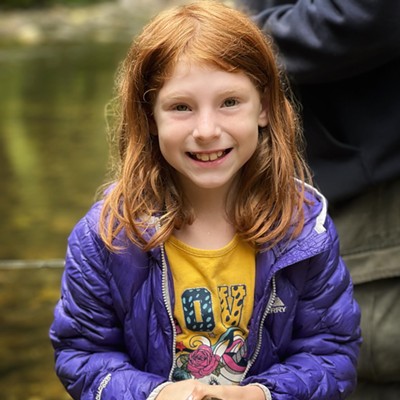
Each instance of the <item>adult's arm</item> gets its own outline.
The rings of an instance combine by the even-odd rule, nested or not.
[[[274,0],[258,1],[249,1],[248,5],[255,14],[254,19],[265,32],[271,35],[277,45],[282,63],[291,78],[298,84],[309,84],[330,82],[351,77],[375,68],[399,57],[400,53],[400,2],[396,0],[299,0],[295,2]],[[245,6],[247,1],[240,0]]]

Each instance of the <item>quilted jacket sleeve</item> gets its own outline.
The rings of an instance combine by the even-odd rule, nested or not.
[[[327,228],[332,240],[332,247],[315,257],[311,258],[305,283],[297,307],[291,343],[282,362],[273,365],[266,371],[245,380],[244,384],[257,382],[266,386],[271,392],[273,400],[286,400],[293,399],[300,400],[345,399],[355,387],[356,377],[356,366],[359,350],[360,340],[360,313],[359,308],[353,297],[352,283],[348,271],[339,255],[339,246],[336,232],[331,221],[327,221]]]
[[[91,399],[145,400],[155,387],[164,382],[165,378],[140,371],[134,368],[125,352],[120,320],[115,313],[109,287],[110,280],[104,267],[107,253],[93,234],[91,227],[94,223],[86,216],[74,229],[69,239],[65,270],[62,281],[62,295],[55,311],[55,317],[50,330],[50,338],[55,349],[56,373],[74,399],[86,400]]]

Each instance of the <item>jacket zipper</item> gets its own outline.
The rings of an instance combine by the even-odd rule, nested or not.
[[[175,350],[176,348],[176,330],[173,315],[171,308],[171,303],[168,286],[168,276],[167,265],[166,260],[165,249],[163,244],[160,245],[161,251],[162,273],[162,293],[165,306],[170,320],[173,333],[172,350],[172,364],[171,369],[169,375],[169,381],[172,381],[173,372],[175,368],[176,358]]]
[[[272,292],[268,302],[261,319],[260,324],[258,328],[258,332],[257,343],[256,348],[252,357],[249,361],[240,381],[241,382],[244,380],[248,372],[254,363],[260,352],[262,343],[262,328],[264,324],[265,320],[267,316],[270,312],[273,304],[274,304],[276,296],[276,285],[275,276],[272,276],[272,282],[271,280],[272,288]]]
[[[173,333],[172,352],[172,364],[171,369],[169,375],[169,381],[172,381],[173,372],[175,368],[176,358],[175,350],[176,348],[176,330],[173,315],[171,310],[170,299],[168,288],[168,277],[166,259],[165,250],[164,245],[161,244],[160,247],[161,251],[162,273],[162,291],[164,302],[171,324]],[[251,367],[254,363],[260,352],[262,343],[262,327],[268,314],[270,313],[273,304],[274,304],[276,296],[276,285],[275,276],[272,276],[271,285],[272,283],[272,292],[262,317],[260,323],[258,330],[258,335],[256,348],[254,353],[252,357],[249,361],[247,365],[246,369],[241,379],[241,383],[244,380],[247,374]]]

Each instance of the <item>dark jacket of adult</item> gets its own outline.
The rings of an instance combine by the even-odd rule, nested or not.
[[[267,34],[271,35],[276,43],[282,63],[287,71],[297,97],[302,107],[308,159],[318,185],[331,204],[360,193],[367,187],[400,177],[400,2],[396,0],[322,0],[318,1],[304,0],[293,1],[287,0],[241,0],[256,15],[255,19]]]

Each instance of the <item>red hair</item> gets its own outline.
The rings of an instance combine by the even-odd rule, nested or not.
[[[299,150],[301,134],[299,120],[277,67],[272,46],[269,40],[244,13],[214,1],[201,1],[162,12],[151,21],[133,43],[122,66],[118,87],[120,114],[116,132],[119,150],[117,174],[114,185],[105,196],[100,225],[100,235],[109,249],[116,250],[115,238],[123,231],[129,240],[147,250],[164,242],[175,229],[192,222],[194,217],[190,206],[187,202],[173,170],[162,157],[156,136],[150,134],[155,124],[152,113],[156,95],[180,58],[184,56],[192,62],[204,63],[232,73],[241,71],[249,77],[268,104],[268,126],[260,130],[259,143],[253,157],[241,168],[239,180],[239,191],[236,195],[233,208],[226,211],[239,236],[256,247],[266,244],[272,246],[287,235],[289,231],[295,236],[302,230],[303,221],[304,186],[300,183],[309,180],[309,173]],[[148,242],[144,239],[143,234],[152,215],[160,215],[160,227]]]

